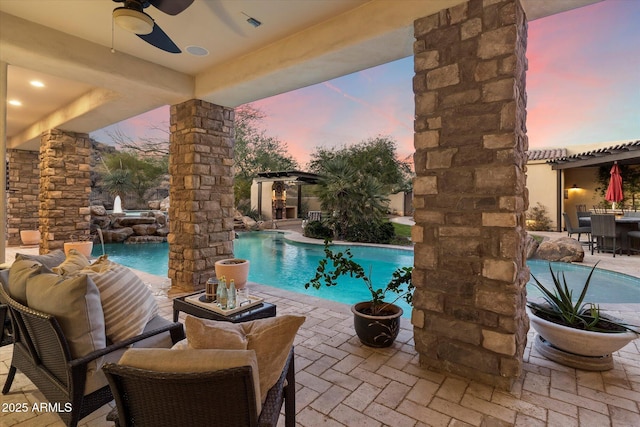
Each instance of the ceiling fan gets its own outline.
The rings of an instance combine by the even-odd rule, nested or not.
[[[124,3],[124,6],[115,8],[112,14],[114,22],[120,27],[137,35],[143,40],[152,45],[160,49],[170,53],[182,53],[178,47],[171,39],[154,21],[143,9],[151,5],[163,12],[173,16],[182,12],[190,6],[194,0],[112,0],[117,3]]]

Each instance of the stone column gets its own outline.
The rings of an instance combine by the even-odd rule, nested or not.
[[[415,342],[421,364],[508,389],[521,372],[528,322],[525,310],[525,287],[528,276],[524,251],[526,198],[525,172],[527,141],[525,132],[526,106],[525,84],[527,27],[523,10],[517,0],[472,0],[415,21],[415,68],[414,87],[416,111],[415,128],[415,161],[414,204],[416,225],[411,232],[415,243],[414,280],[416,287],[412,319]]]
[[[8,186],[7,221],[8,225],[7,234],[7,241],[9,246],[21,245],[20,230],[37,230],[39,226],[38,218],[40,185],[39,152],[26,150],[8,149],[7,153],[8,169]]]
[[[41,136],[40,159],[40,196],[39,213],[42,238],[40,246],[40,253],[46,253],[56,249],[62,249],[65,241],[88,238],[90,230],[89,196],[91,191],[90,170],[91,143],[88,134],[82,133],[75,133],[54,129],[46,132]]]
[[[173,287],[189,290],[201,289],[208,278],[214,276],[215,260],[233,257],[233,224],[234,202],[233,180],[234,110],[199,100],[191,100],[171,107],[170,165],[169,170],[171,178],[169,218],[170,228],[169,237],[169,276]]]

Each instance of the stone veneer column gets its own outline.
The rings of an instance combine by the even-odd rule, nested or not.
[[[415,243],[414,280],[416,287],[413,316],[415,346],[420,355],[421,364],[508,389],[521,373],[528,323],[525,308],[528,272],[524,250],[526,200],[525,171],[527,142],[525,126],[526,114],[525,76],[526,20],[518,0],[472,0],[468,2],[415,21],[415,68],[414,87],[416,111],[415,128],[415,162],[414,203],[416,225],[411,232]]]
[[[40,185],[39,152],[26,150],[8,149],[7,154],[9,180],[8,181],[9,190],[7,195],[8,199],[7,208],[7,241],[9,246],[21,245],[20,230],[37,230],[39,226],[38,218]]]
[[[63,249],[64,242],[88,237],[90,230],[89,196],[91,191],[90,170],[91,141],[88,134],[68,132],[62,130],[54,129],[46,132],[41,136],[40,157],[40,203],[39,213],[42,238],[40,246],[40,253],[46,253],[56,249]]]
[[[173,287],[189,290],[201,289],[208,278],[215,275],[214,265],[215,261],[233,256],[233,222],[234,202],[233,179],[234,110],[199,100],[190,100],[171,107],[170,172],[171,177],[169,218],[170,228],[168,239],[170,245],[169,256],[169,276]]]

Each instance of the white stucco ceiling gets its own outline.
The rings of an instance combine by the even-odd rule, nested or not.
[[[167,15],[151,6],[145,9],[182,50],[181,54],[165,53],[117,27],[113,30],[113,54],[111,11],[122,4],[107,0],[0,0],[0,61],[8,64],[6,99],[21,99],[22,107],[7,106],[6,135],[8,148],[37,149],[41,131],[57,128],[80,132],[90,132],[161,106],[196,98],[231,107],[326,80],[411,55],[413,42],[413,20],[459,3],[461,0],[196,0],[187,10],[176,16]],[[593,3],[599,0],[524,0],[523,4],[530,20]],[[209,50],[208,56],[193,56],[184,49],[192,44]],[[43,80],[47,87],[35,88],[28,84],[31,79]],[[263,24],[256,28],[245,22],[250,15]]]

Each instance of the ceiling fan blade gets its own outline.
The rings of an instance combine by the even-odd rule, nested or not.
[[[150,0],[149,3],[158,9],[167,14],[172,15],[176,15],[180,13],[186,9],[192,4],[194,0]]]
[[[154,24],[153,29],[151,33],[143,35],[138,34],[138,37],[152,45],[160,49],[170,53],[181,53],[181,51],[178,47],[164,31],[155,23]]]

